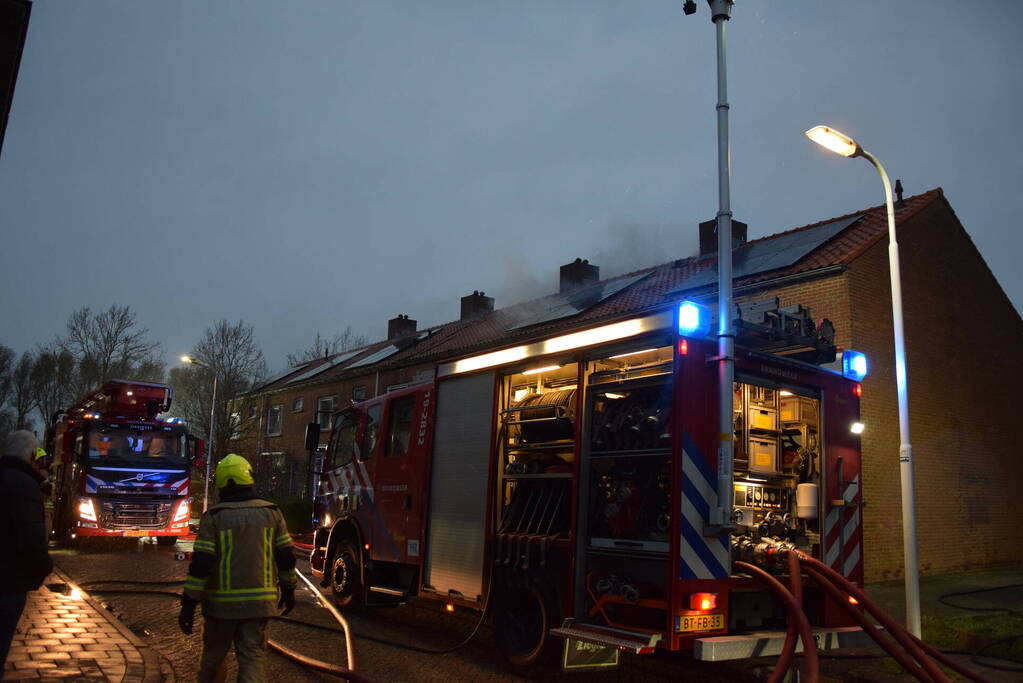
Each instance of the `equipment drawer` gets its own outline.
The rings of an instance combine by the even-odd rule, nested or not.
[[[780,415],[782,423],[802,423],[811,426],[816,426],[818,423],[818,416],[815,401],[808,398],[797,396],[788,397],[782,398],[780,402]]]
[[[751,436],[748,441],[749,445],[749,471],[768,473],[776,473],[778,469],[778,439],[770,437]]]
[[[773,430],[778,430],[778,414],[776,409],[758,405],[750,405],[748,409],[748,419],[747,424],[750,429]]]

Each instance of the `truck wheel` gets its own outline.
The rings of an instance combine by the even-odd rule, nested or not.
[[[177,537],[173,536],[158,536],[156,541],[159,546],[172,546],[177,542]]]
[[[363,589],[361,579],[361,563],[359,550],[355,543],[347,539],[340,542],[332,560],[329,578],[335,604],[339,607],[352,611],[362,610],[363,605]]]
[[[550,629],[558,626],[556,601],[550,592],[533,581],[517,585],[505,585],[499,589],[496,608],[493,618],[493,625],[497,644],[508,663],[521,674],[530,675],[541,673],[551,662],[557,650],[556,643],[549,633]]]

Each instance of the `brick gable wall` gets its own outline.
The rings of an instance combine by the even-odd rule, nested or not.
[[[1023,356],[1020,352],[1023,323],[945,201],[938,201],[900,229],[899,239],[906,335],[911,440],[915,463],[918,544],[922,574],[1023,562],[1023,529],[1014,521],[1013,496],[1023,480],[1023,436],[1013,428],[1016,419],[1013,397],[1023,379]],[[882,240],[853,262],[848,273],[854,347],[871,358],[871,373],[863,383],[862,416],[867,427],[862,439],[864,492],[869,504],[864,513],[866,580],[871,581],[903,576],[900,472],[898,461],[899,438],[893,352],[887,239]]]

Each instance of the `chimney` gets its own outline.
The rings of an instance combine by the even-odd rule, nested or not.
[[[470,295],[461,297],[461,305],[460,320],[467,320],[479,317],[493,311],[494,309],[494,298],[485,296],[485,293],[481,291],[475,291]]]
[[[717,225],[716,219],[714,220],[706,221],[699,224],[700,249],[699,255],[702,256],[718,252]],[[732,219],[732,248],[734,249],[746,243],[747,242],[748,228],[746,223]]]
[[[417,331],[417,320],[410,320],[408,316],[400,314],[396,317],[388,321],[388,340],[392,340],[412,335]]]
[[[560,267],[560,280],[559,293],[564,294],[588,285],[595,283],[599,280],[599,267],[591,264],[585,259],[576,258],[574,262],[564,265]]]

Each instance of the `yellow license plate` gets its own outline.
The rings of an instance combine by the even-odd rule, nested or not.
[[[130,537],[144,537],[148,536],[148,532],[143,530],[127,530],[123,532],[123,536]]]
[[[676,628],[676,633],[713,631],[725,629],[724,614],[705,614],[703,615],[676,615]]]

